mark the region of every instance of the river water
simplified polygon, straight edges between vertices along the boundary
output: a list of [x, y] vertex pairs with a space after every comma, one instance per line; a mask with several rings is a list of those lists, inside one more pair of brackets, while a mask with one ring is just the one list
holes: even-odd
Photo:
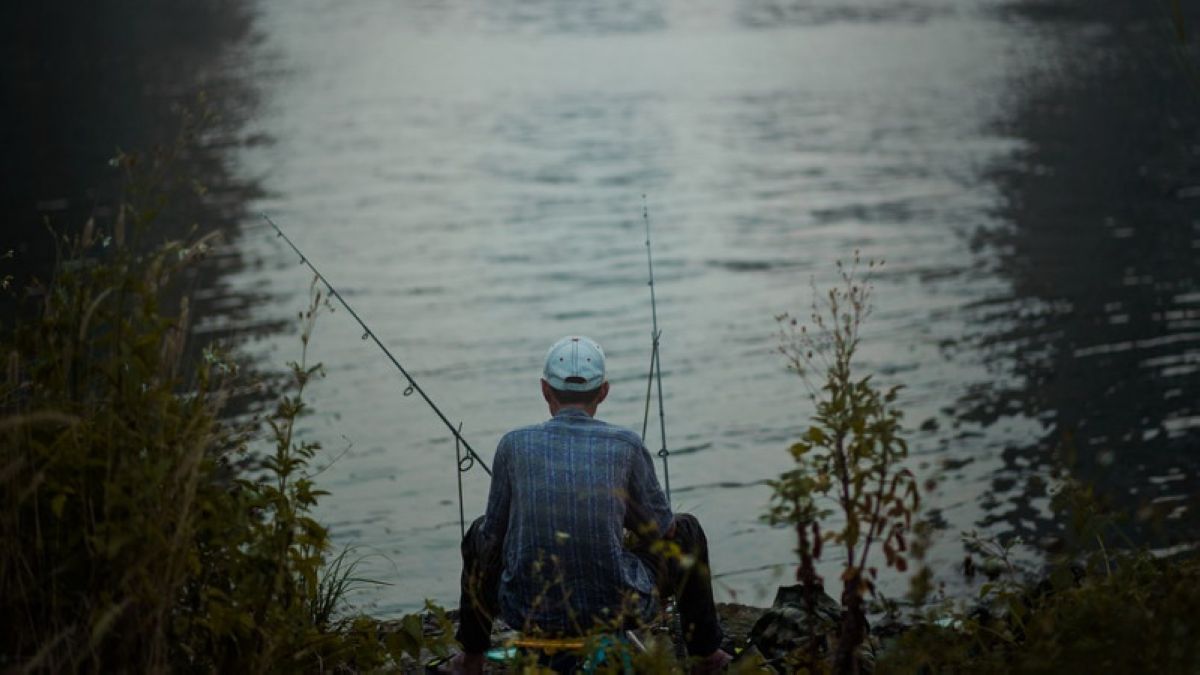
[[[583, 332], [604, 344], [613, 391], [600, 413], [611, 422], [641, 428], [651, 331], [642, 214], [644, 194], [653, 228], [673, 506], [697, 514], [708, 531], [720, 599], [762, 603], [791, 578], [792, 534], [760, 522], [770, 491], [764, 482], [790, 467], [786, 449], [806, 426], [812, 404], [776, 352], [777, 313], [807, 314], [813, 288], [833, 282], [836, 262], [855, 255], [887, 261], [874, 277], [876, 309], [865, 328], [861, 368], [885, 383], [901, 383], [915, 472], [940, 481], [925, 507], [940, 528], [931, 559], [939, 576], [955, 589], [960, 531], [973, 529], [1042, 545], [1059, 532], [1043, 482], [1066, 433], [1084, 471], [1129, 512], [1148, 504], [1166, 507], [1174, 533], [1154, 545], [1194, 540], [1191, 503], [1196, 493], [1200, 345], [1195, 124], [1160, 125], [1176, 106], [1148, 65], [1131, 75], [1116, 49], [1128, 42], [1108, 22], [1066, 14], [1037, 15], [989, 0], [921, 0], [525, 2], [259, 0], [254, 41], [231, 64], [259, 93], [230, 158], [236, 173], [262, 190], [246, 212], [268, 211], [341, 291], [487, 460], [504, 431], [546, 417], [537, 382], [545, 349], [560, 335]], [[383, 613], [418, 607], [424, 597], [453, 604], [459, 571], [454, 443], [444, 428], [343, 311], [320, 318], [311, 354], [329, 373], [312, 391], [305, 430], [338, 459], [318, 479], [331, 493], [319, 507], [336, 540], [366, 556], [361, 573], [390, 584], [366, 588], [356, 600]], [[201, 329], [248, 333], [292, 318], [305, 302], [310, 275], [256, 217], [246, 217], [235, 246], [248, 265], [229, 271], [224, 286], [263, 299], [248, 314], [211, 316]], [[282, 364], [300, 353], [294, 331], [269, 331], [246, 341], [244, 350], [264, 368]], [[467, 519], [483, 510], [488, 478], [476, 468], [463, 476]], [[884, 591], [902, 593], [903, 578], [887, 576]]]

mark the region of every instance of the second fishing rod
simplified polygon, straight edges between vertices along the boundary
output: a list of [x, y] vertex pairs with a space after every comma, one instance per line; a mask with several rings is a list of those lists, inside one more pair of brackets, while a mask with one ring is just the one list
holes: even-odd
[[643, 217], [646, 235], [645, 243], [648, 267], [648, 282], [651, 298], [652, 320], [650, 368], [648, 372], [644, 416], [641, 436], [644, 445], [646, 436], [650, 411], [652, 388], [657, 383], [657, 399], [660, 425], [661, 445], [658, 455], [662, 460], [663, 472], [663, 485], [669, 505], [671, 496], [668, 458], [670, 454], [667, 446], [660, 352], [660, 342], [662, 333], [658, 326], [656, 297], [652, 250], [650, 222], [645, 194], [643, 194]]

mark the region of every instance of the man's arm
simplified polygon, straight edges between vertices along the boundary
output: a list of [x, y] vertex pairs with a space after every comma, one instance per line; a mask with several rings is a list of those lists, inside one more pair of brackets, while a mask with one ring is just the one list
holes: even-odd
[[639, 444], [632, 459], [629, 483], [630, 512], [640, 521], [639, 525], [650, 523], [654, 524], [656, 536], [670, 538], [675, 532], [674, 517], [669, 504], [655, 474], [652, 460], [647, 449]]
[[509, 458], [510, 450], [505, 439], [502, 439], [493, 458], [493, 474], [490, 486], [484, 521], [482, 528], [483, 534], [493, 541], [502, 541], [508, 529], [510, 504], [511, 500], [511, 488], [509, 466]]

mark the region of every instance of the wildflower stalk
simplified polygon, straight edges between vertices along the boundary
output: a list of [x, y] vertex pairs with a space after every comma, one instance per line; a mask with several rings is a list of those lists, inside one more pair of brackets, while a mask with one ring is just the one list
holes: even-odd
[[[883, 389], [873, 384], [871, 376], [856, 377], [855, 366], [862, 325], [871, 312], [870, 274], [877, 264], [868, 260], [866, 275], [860, 279], [861, 260], [857, 253], [849, 268], [838, 262], [839, 284], [814, 300], [810, 317], [812, 329], [787, 314], [776, 317], [781, 326], [779, 351], [786, 357], [789, 368], [802, 379], [815, 405], [812, 425], [789, 450], [798, 466], [771, 483], [774, 491], [768, 521], [796, 527], [801, 565], [797, 575], [807, 598], [815, 598], [821, 582], [813, 570], [825, 542], [842, 547], [846, 559], [841, 573], [843, 615], [832, 666], [836, 673], [859, 673], [858, 649], [866, 638], [865, 595], [874, 592], [878, 571], [870, 554], [878, 547], [883, 549], [885, 565], [903, 572], [907, 569], [907, 534], [920, 501], [915, 476], [901, 465], [907, 456], [907, 444], [900, 434], [902, 413], [894, 406], [900, 386]], [[817, 507], [818, 499], [832, 499], [842, 520], [840, 528], [819, 527], [836, 511]], [[815, 653], [807, 654], [809, 667], [815, 667]], [[810, 613], [815, 609], [815, 600], [807, 600]]]

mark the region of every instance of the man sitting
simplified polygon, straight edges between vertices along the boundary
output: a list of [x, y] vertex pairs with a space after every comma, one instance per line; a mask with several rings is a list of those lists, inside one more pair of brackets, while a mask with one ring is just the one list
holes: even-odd
[[486, 514], [473, 523], [462, 544], [463, 564], [460, 625], [457, 636], [465, 651], [451, 663], [458, 672], [481, 672], [485, 650], [489, 647], [493, 617], [497, 614], [516, 630], [547, 635], [581, 635], [598, 630], [617, 630], [650, 622], [657, 613], [659, 597], [676, 596], [689, 654], [700, 657], [692, 672], [718, 672], [732, 657], [718, 648], [723, 638], [713, 599], [706, 538], [697, 520], [689, 514], [673, 515], [657, 479], [651, 457], [636, 433], [595, 419], [595, 412], [609, 392], [603, 350], [587, 337], [566, 337], [554, 344], [547, 354], [541, 388], [553, 419], [514, 430], [502, 437], [496, 452]]

